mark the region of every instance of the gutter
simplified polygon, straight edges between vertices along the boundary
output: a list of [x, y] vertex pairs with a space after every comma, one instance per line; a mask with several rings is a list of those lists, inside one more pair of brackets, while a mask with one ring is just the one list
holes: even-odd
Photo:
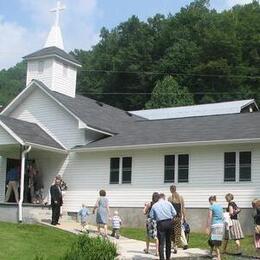
[[260, 143], [260, 138], [247, 138], [243, 139], [237, 139], [217, 140], [203, 141], [183, 142], [163, 143], [153, 144], [149, 144], [127, 145], [117, 146], [85, 147], [79, 148], [79, 147], [71, 149], [71, 152], [93, 152], [104, 151], [125, 150], [143, 149], [160, 148], [174, 147], [193, 146], [199, 146], [212, 145], [231, 144], [256, 143]]
[[27, 149], [22, 152], [21, 165], [21, 173], [20, 190], [20, 199], [18, 205], [18, 217], [19, 223], [22, 223], [23, 218], [22, 205], [24, 198], [24, 184], [25, 166], [25, 160], [26, 154], [30, 152], [31, 148], [31, 146], [30, 145]]

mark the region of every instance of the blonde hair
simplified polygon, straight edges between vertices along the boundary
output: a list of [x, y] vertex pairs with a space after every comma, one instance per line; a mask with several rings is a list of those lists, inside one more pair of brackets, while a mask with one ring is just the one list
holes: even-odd
[[228, 193], [228, 195], [227, 193], [225, 197], [228, 202], [232, 201], [234, 198], [234, 196], [230, 193]]

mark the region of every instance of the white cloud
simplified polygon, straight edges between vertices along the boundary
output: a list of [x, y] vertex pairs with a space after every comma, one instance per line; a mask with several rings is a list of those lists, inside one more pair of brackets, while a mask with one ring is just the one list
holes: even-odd
[[14, 65], [23, 59], [21, 57], [27, 54], [38, 45], [41, 39], [41, 35], [37, 34], [34, 38], [31, 34], [27, 29], [15, 23], [6, 22], [3, 17], [0, 17], [0, 33], [1, 37], [0, 52], [0, 69], [9, 67]]
[[[34, 27], [27, 28], [13, 22], [5, 21], [0, 15], [0, 35], [5, 37], [1, 37], [0, 52], [0, 69], [9, 67], [14, 65], [21, 60], [21, 57], [43, 47], [49, 31], [55, 19], [54, 14], [49, 12], [50, 9], [54, 8], [56, 4], [56, 0], [19, 0], [21, 5], [21, 11], [26, 13], [32, 21]], [[62, 13], [61, 20], [61, 29], [63, 33], [64, 43], [67, 52], [76, 48], [88, 49], [92, 46], [99, 40], [99, 31], [95, 31], [95, 20], [103, 14], [97, 7], [97, 0], [63, 0], [62, 3], [66, 5], [67, 9]]]
[[226, 0], [228, 6], [231, 7], [235, 5], [242, 5], [247, 4], [252, 2], [252, 0]]
[[[62, 3], [66, 6], [66, 10], [62, 12], [61, 19], [61, 29], [63, 33], [65, 49], [70, 50], [75, 48], [79, 48], [88, 49], [94, 44], [98, 41], [98, 33], [94, 29], [94, 19], [98, 17], [101, 13], [97, 6], [97, 0], [63, 0]], [[30, 13], [33, 20], [40, 28], [44, 28], [46, 34], [46, 38], [52, 24], [55, 18], [53, 13], [51, 13], [48, 11], [56, 6], [56, 1], [52, 0], [47, 0], [41, 1], [37, 0], [19, 0], [22, 4], [24, 10], [26, 10]]]

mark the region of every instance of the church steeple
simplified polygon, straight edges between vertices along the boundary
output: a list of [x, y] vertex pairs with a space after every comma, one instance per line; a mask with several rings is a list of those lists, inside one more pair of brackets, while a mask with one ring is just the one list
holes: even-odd
[[62, 36], [59, 24], [60, 12], [65, 9], [65, 6], [62, 6], [58, 0], [57, 7], [50, 11], [56, 13], [55, 23], [52, 27], [49, 34], [46, 42], [44, 48], [26, 56], [24, 58], [27, 62], [27, 85], [34, 79], [38, 80], [44, 83], [48, 88], [52, 90], [66, 95], [71, 97], [75, 97], [76, 91], [76, 87], [77, 69], [81, 66], [79, 62], [71, 55], [65, 52], [63, 42]]
[[44, 46], [45, 48], [47, 47], [51, 47], [55, 46], [63, 50], [64, 48], [63, 40], [61, 30], [59, 24], [60, 16], [60, 12], [64, 10], [65, 10], [66, 7], [61, 5], [61, 3], [59, 0], [57, 3], [57, 7], [49, 11], [56, 13], [56, 16], [55, 23], [52, 27], [50, 31], [46, 42]]

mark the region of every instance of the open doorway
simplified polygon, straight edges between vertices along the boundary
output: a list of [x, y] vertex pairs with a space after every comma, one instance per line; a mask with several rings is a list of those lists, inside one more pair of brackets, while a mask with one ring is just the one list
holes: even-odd
[[[14, 159], [7, 158], [6, 173], [6, 179], [7, 181], [7, 175], [10, 170], [16, 168], [20, 167], [21, 161], [22, 160]], [[15, 197], [14, 191], [12, 190], [9, 198], [7, 202], [16, 202]], [[5, 189], [5, 195], [7, 191], [7, 186], [8, 184], [6, 181]], [[19, 180], [17, 183], [18, 189], [18, 194], [19, 192]], [[19, 174], [18, 181], [20, 178], [20, 172]]]

